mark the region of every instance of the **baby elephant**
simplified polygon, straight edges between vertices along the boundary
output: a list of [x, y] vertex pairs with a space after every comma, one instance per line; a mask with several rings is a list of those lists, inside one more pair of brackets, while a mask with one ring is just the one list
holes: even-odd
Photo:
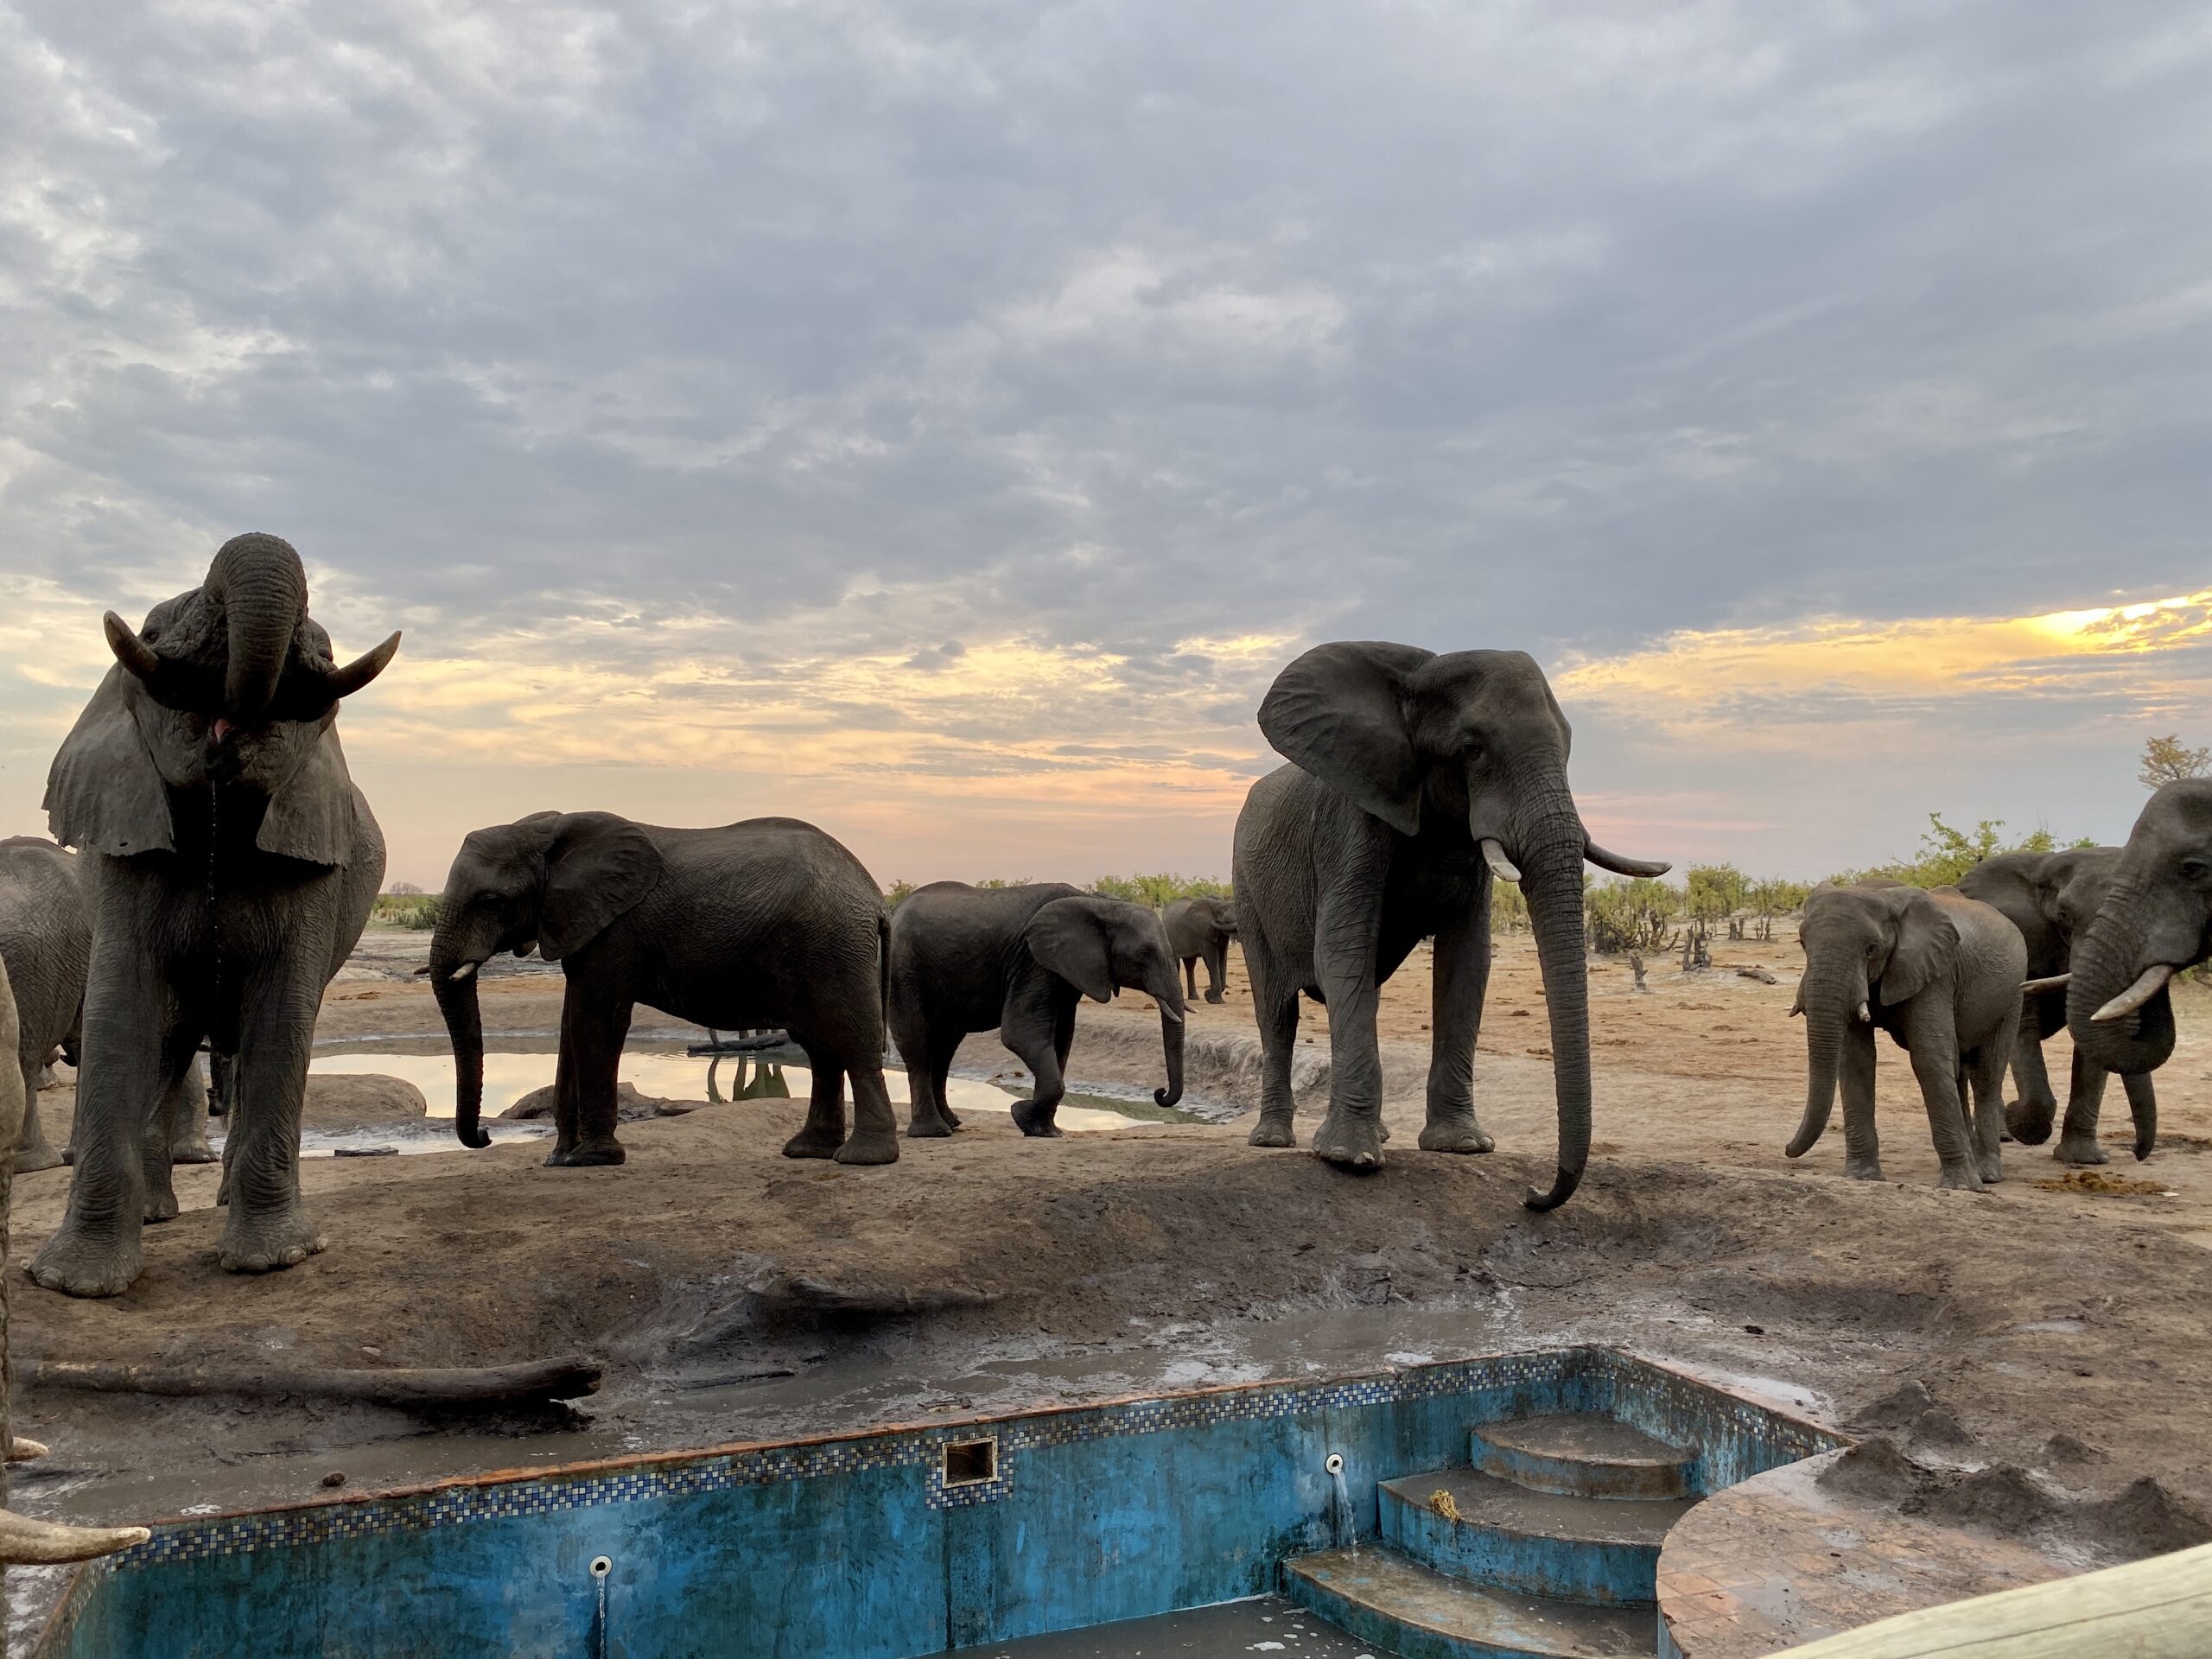
[[1173, 1107], [1183, 1096], [1184, 1005], [1177, 969], [1159, 917], [1144, 906], [1050, 882], [988, 890], [946, 880], [918, 888], [893, 912], [888, 947], [888, 1017], [892, 1035], [907, 1069], [911, 1103], [909, 1136], [944, 1137], [960, 1122], [945, 1106], [944, 1087], [954, 1056], [966, 1034], [998, 1028], [1003, 1044], [1028, 1066], [1035, 1080], [1032, 1099], [1014, 1104], [1013, 1116], [1025, 1135], [1058, 1136], [1054, 1113], [1065, 1091], [1064, 1074], [1081, 995], [1109, 1002], [1122, 986], [1141, 989], [1157, 1000], [1161, 1019], [1168, 1086], [1154, 1093], [1158, 1104]]
[[[1795, 1159], [1811, 1148], [1826, 1128], [1840, 1076], [1844, 1094], [1847, 1175], [1863, 1179], [1882, 1179], [1874, 1116], [1875, 1030], [1884, 1030], [1908, 1052], [1926, 1105], [1944, 1187], [1976, 1190], [2001, 1179], [2002, 1084], [2018, 1029], [2027, 949], [2018, 929], [2000, 912], [1953, 889], [1887, 886], [1817, 888], [1806, 905], [1800, 936], [1807, 963], [1795, 1007], [1807, 1020], [1810, 1078], [1803, 1121], [1786, 1150]], [[1970, 1079], [1975, 1118], [1970, 1133], [1963, 1103]]]
[[1162, 919], [1173, 953], [1180, 961], [1185, 977], [1186, 998], [1198, 996], [1194, 969], [1201, 957], [1206, 964], [1209, 983], [1204, 998], [1210, 1003], [1224, 1002], [1228, 943], [1238, 936], [1233, 900], [1221, 897], [1195, 896], [1175, 899], [1162, 911]]

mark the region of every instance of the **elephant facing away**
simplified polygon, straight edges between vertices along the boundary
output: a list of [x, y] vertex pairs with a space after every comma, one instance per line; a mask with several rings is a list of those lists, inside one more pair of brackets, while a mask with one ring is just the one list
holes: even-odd
[[[818, 828], [792, 818], [763, 817], [707, 830], [644, 826], [608, 812], [544, 812], [468, 834], [449, 872], [430, 949], [429, 976], [456, 1057], [456, 1134], [471, 1147], [490, 1144], [480, 1125], [484, 1047], [475, 973], [497, 951], [537, 952], [563, 967], [565, 981], [556, 1080], [556, 1143], [545, 1162], [556, 1168], [623, 1163], [627, 1154], [615, 1135], [620, 1058], [637, 1002], [717, 1031], [783, 1027], [809, 1056], [813, 1089], [806, 1124], [783, 1148], [785, 1155], [874, 1165], [897, 1160], [897, 1129], [883, 1077], [883, 913], [879, 887], [853, 854]], [[855, 1100], [853, 1132], [847, 1136], [843, 1084], [850, 1074]]]
[[137, 632], [111, 612], [104, 625], [117, 660], [54, 760], [45, 802], [56, 839], [80, 849], [93, 922], [84, 1007], [73, 1181], [65, 1219], [30, 1265], [31, 1278], [48, 1288], [86, 1296], [120, 1294], [140, 1273], [142, 1221], [175, 1213], [166, 1136], [155, 1132], [157, 1107], [205, 1039], [235, 1060], [237, 1101], [225, 1147], [227, 1212], [217, 1259], [232, 1272], [281, 1269], [325, 1247], [300, 1198], [297, 1173], [300, 1116], [320, 995], [360, 934], [383, 875], [385, 843], [365, 800], [350, 779], [334, 723], [340, 701], [371, 683], [397, 651], [398, 635], [341, 667], [323, 630], [308, 615], [306, 575], [297, 551], [277, 537], [238, 536], [219, 549], [201, 586], [155, 607]]
[[[1807, 963], [1793, 1011], [1807, 1020], [1808, 1084], [1804, 1117], [1785, 1150], [1794, 1159], [1810, 1150], [1826, 1129], [1840, 1082], [1844, 1098], [1847, 1176], [1881, 1180], [1875, 1117], [1875, 1033], [1883, 1030], [1908, 1053], [1926, 1106], [1943, 1187], [1976, 1191], [2001, 1179], [2002, 1084], [2020, 1026], [2028, 950], [2018, 929], [1997, 909], [1951, 889], [1894, 886], [1817, 888], [1807, 902], [1799, 933]], [[1964, 1104], [1970, 1083], [1974, 1109], [1970, 1126]]]
[[1493, 1146], [1475, 1116], [1471, 1067], [1489, 970], [1492, 873], [1519, 880], [1530, 905], [1550, 1019], [1559, 1126], [1557, 1173], [1548, 1191], [1529, 1193], [1530, 1206], [1547, 1210], [1567, 1199], [1583, 1175], [1590, 1133], [1590, 1057], [1582, 906], [1584, 861], [1621, 874], [1656, 876], [1670, 866], [1620, 858], [1589, 840], [1567, 780], [1571, 731], [1535, 662], [1521, 652], [1472, 651], [1439, 655], [1400, 644], [1345, 641], [1313, 647], [1281, 672], [1258, 712], [1262, 733], [1292, 762], [1254, 784], [1236, 823], [1233, 890], [1265, 1062], [1255, 1146], [1294, 1145], [1291, 1071], [1301, 990], [1328, 1007], [1332, 1057], [1330, 1108], [1313, 1147], [1319, 1157], [1355, 1170], [1382, 1164], [1381, 1075], [1376, 1028], [1378, 990], [1422, 938], [1434, 938], [1433, 1042], [1422, 1150], [1478, 1154]]
[[1167, 1086], [1154, 1092], [1158, 1104], [1173, 1107], [1183, 1096], [1185, 1006], [1176, 967], [1160, 918], [1147, 907], [1052, 882], [988, 890], [946, 880], [918, 888], [898, 906], [891, 918], [887, 995], [891, 1029], [909, 1076], [911, 1136], [949, 1135], [960, 1122], [945, 1103], [946, 1079], [963, 1037], [997, 1027], [1006, 1047], [1027, 1064], [1035, 1080], [1032, 1098], [1013, 1108], [1015, 1124], [1028, 1136], [1058, 1136], [1054, 1113], [1065, 1091], [1065, 1071], [1081, 997], [1109, 1002], [1121, 987], [1142, 990], [1155, 998], [1161, 1019]]
[[[1962, 875], [1956, 887], [1967, 896], [1996, 907], [2021, 931], [2027, 946], [2030, 988], [2024, 994], [2023, 1018], [2011, 1065], [2018, 1097], [2006, 1107], [2005, 1123], [2013, 1139], [2024, 1145], [2042, 1145], [2050, 1135], [2058, 1106], [2044, 1064], [2042, 1043], [2065, 1028], [2067, 987], [2073, 942], [2088, 926], [2109, 896], [2122, 851], [2115, 848], [2086, 848], [2042, 854], [2007, 854], [1990, 857]], [[2108, 1072], [2077, 1047], [2072, 1054], [2068, 1103], [2054, 1158], [2072, 1165], [2098, 1165], [2109, 1161], [2098, 1140], [2098, 1125]], [[2121, 1077], [2133, 1121], [2135, 1157], [2146, 1159], [2156, 1145], [2157, 1103], [2152, 1077], [2141, 1072]]]
[[2165, 784], [2143, 809], [2123, 849], [2108, 891], [2088, 927], [2075, 936], [2066, 1004], [2067, 1023], [2077, 1048], [2098, 1065], [2126, 1075], [2153, 1071], [2171, 1056], [2176, 1027], [2168, 987], [2173, 976], [2212, 957], [2212, 778]]
[[1181, 962], [1187, 998], [1197, 998], [1195, 965], [1202, 959], [1206, 965], [1209, 983], [1204, 999], [1213, 1005], [1224, 1002], [1228, 944], [1238, 936], [1234, 902], [1230, 899], [1210, 896], [1194, 896], [1173, 900], [1161, 913], [1173, 955]]

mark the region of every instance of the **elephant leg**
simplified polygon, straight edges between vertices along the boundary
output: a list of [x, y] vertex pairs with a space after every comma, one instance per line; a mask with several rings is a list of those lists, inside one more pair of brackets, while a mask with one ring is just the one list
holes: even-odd
[[1472, 1096], [1473, 1061], [1491, 964], [1487, 901], [1446, 922], [1435, 937], [1432, 1001], [1433, 1054], [1427, 1079], [1426, 1124], [1417, 1141], [1421, 1150], [1469, 1154], [1488, 1153], [1495, 1143], [1479, 1124]]
[[2057, 1110], [2056, 1098], [2048, 1076], [2036, 1025], [2024, 1018], [2012, 1055], [2012, 1068], [2019, 1097], [2005, 1108], [2005, 1126], [2012, 1139], [2023, 1145], [2041, 1145], [2049, 1138]]
[[632, 1001], [579, 976], [567, 980], [562, 1027], [565, 1076], [556, 1080], [556, 1113], [565, 1105], [572, 1138], [566, 1147], [558, 1143], [544, 1161], [549, 1167], [613, 1166], [626, 1162], [627, 1152], [617, 1137], [619, 1063], [634, 1007]]
[[919, 1017], [904, 1017], [893, 1029], [894, 1043], [906, 1065], [910, 1098], [908, 1135], [914, 1138], [942, 1138], [950, 1136], [957, 1126], [946, 1111], [944, 1079], [958, 1042], [957, 1035], [936, 1032]]
[[799, 1132], [784, 1145], [784, 1157], [834, 1159], [846, 1138], [846, 1116], [843, 1068], [827, 1055], [809, 1048], [807, 1052], [812, 1082], [807, 1117]]
[[1931, 1138], [1942, 1166], [1939, 1186], [1979, 1192], [1983, 1185], [1975, 1160], [1960, 1090], [1960, 1054], [1955, 1040], [1943, 1041], [1948, 1032], [1931, 1032], [1915, 1034], [1910, 1056], [1929, 1120]]
[[1208, 974], [1209, 983], [1204, 999], [1210, 1003], [1221, 1004], [1225, 1001], [1224, 989], [1226, 983], [1226, 941], [1210, 946], [1205, 958]]
[[1844, 1173], [1847, 1178], [1878, 1181], [1883, 1179], [1875, 1119], [1876, 1040], [1873, 1027], [1854, 1025], [1843, 1039], [1840, 1071], [1843, 1105], [1846, 1153]]
[[[1384, 841], [1370, 863], [1323, 893], [1315, 923], [1315, 964], [1330, 1020], [1332, 1066], [1330, 1107], [1313, 1144], [1315, 1155], [1344, 1167], [1364, 1172], [1382, 1165], [1381, 1104], [1382, 1078], [1376, 1026], [1379, 990], [1376, 958], [1388, 841]], [[1389, 831], [1377, 821], [1375, 830], [1386, 838]]]
[[1972, 1054], [1967, 1070], [1973, 1101], [1971, 1125], [1976, 1167], [1984, 1185], [1999, 1184], [2004, 1177], [2001, 1150], [2005, 1122], [2004, 1079], [2010, 1058], [2011, 1044], [1990, 1043]]
[[188, 1057], [183, 1069], [163, 1098], [162, 1112], [168, 1128], [170, 1162], [177, 1164], [206, 1164], [216, 1161], [216, 1155], [207, 1136], [207, 1093], [199, 1071], [196, 1052]]
[[44, 1068], [41, 1057], [22, 1067], [25, 1088], [25, 1108], [22, 1126], [10, 1163], [13, 1173], [29, 1173], [58, 1166], [65, 1161], [60, 1150], [52, 1146], [40, 1117], [38, 1079]]
[[[881, 1165], [899, 1160], [898, 1128], [879, 1059], [874, 1064], [855, 1063], [850, 1069], [854, 1098], [853, 1133], [834, 1153], [835, 1160], [847, 1165]], [[880, 1036], [875, 1047], [880, 1055]]]
[[140, 944], [142, 918], [127, 911], [96, 930], [88, 975], [73, 1135], [74, 1166], [65, 1217], [29, 1265], [29, 1276], [45, 1288], [81, 1296], [113, 1296], [127, 1289], [143, 1270], [142, 1230], [146, 1193], [141, 1140], [162, 1090], [165, 1041], [180, 1021], [175, 1001], [156, 964], [143, 954]]
[[1248, 935], [1245, 950], [1252, 986], [1254, 1013], [1263, 1053], [1259, 1120], [1247, 1139], [1249, 1145], [1263, 1147], [1289, 1147], [1296, 1146], [1293, 1069], [1300, 1013], [1297, 987], [1264, 943]]
[[[1066, 1091], [1058, 1040], [1061, 1015], [1052, 996], [1039, 985], [1009, 997], [1000, 1031], [1004, 1046], [1023, 1061], [1033, 1074], [1033, 1084], [1031, 1098], [1014, 1103], [1011, 1113], [1016, 1125], [1026, 1136], [1058, 1139], [1063, 1133], [1056, 1126], [1055, 1113]], [[1065, 1016], [1071, 1030], [1074, 1004], [1069, 1000]]]
[[[148, 1224], [173, 1219], [181, 1211], [172, 1182], [179, 1122], [188, 1122], [184, 1114], [200, 1110], [197, 1090], [188, 1090], [188, 1083], [197, 1083], [195, 1066], [197, 1038], [187, 1042], [181, 1031], [172, 1033], [164, 1046], [163, 1065], [169, 1074], [158, 1103], [147, 1124], [140, 1147], [146, 1190], [143, 1216]], [[190, 1161], [213, 1161], [213, 1152], [208, 1148], [207, 1158]]]
[[1195, 972], [1198, 957], [1192, 956], [1181, 958], [1183, 972], [1185, 982], [1185, 1001], [1197, 1000], [1198, 994], [1196, 982]]
[[[326, 1240], [307, 1214], [297, 1183], [301, 1122], [315, 1020], [328, 950], [299, 945], [250, 976], [242, 995], [233, 1071], [234, 1116], [226, 1149], [230, 1200], [217, 1253], [219, 1265], [231, 1272], [261, 1273], [286, 1268], [325, 1249]], [[156, 1140], [165, 1158], [168, 1141], [162, 1136], [149, 1138], [149, 1160]]]
[[2073, 1165], [2094, 1166], [2109, 1161], [2098, 1140], [2101, 1103], [2110, 1073], [2078, 1048], [2073, 1055], [2069, 1099], [2059, 1143], [2052, 1154], [2059, 1161]]
[[2152, 1077], [2151, 1073], [2122, 1074], [2123, 1086], [2129, 1103], [2134, 1128], [2133, 1153], [2138, 1162], [2147, 1159], [2156, 1148], [2158, 1128], [2158, 1109]]

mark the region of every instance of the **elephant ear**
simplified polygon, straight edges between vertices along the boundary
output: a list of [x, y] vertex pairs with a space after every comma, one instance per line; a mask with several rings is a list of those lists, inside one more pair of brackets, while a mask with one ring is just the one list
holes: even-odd
[[1878, 978], [1879, 998], [1884, 1006], [1891, 1006], [1914, 997], [1954, 966], [1961, 943], [1957, 929], [1939, 903], [1924, 890], [1904, 888], [1897, 890], [1908, 896], [1897, 906], [1897, 939]]
[[1314, 647], [1294, 661], [1275, 679], [1259, 709], [1258, 722], [1268, 742], [1292, 762], [1342, 793], [1363, 810], [1408, 836], [1418, 833], [1422, 778], [1405, 709], [1405, 681], [1434, 655], [1419, 648], [1382, 642], [1336, 642]]
[[137, 688], [125, 683], [125, 671], [119, 664], [111, 667], [56, 754], [50, 768], [44, 803], [54, 838], [60, 843], [115, 856], [175, 849], [174, 833], [165, 786], [131, 709]]
[[549, 872], [537, 941], [542, 958], [556, 963], [582, 947], [637, 903], [659, 881], [664, 868], [659, 850], [642, 828], [626, 819], [606, 812], [585, 812], [564, 816], [547, 852]]
[[344, 866], [350, 861], [359, 839], [358, 793], [353, 784], [334, 724], [327, 721], [304, 765], [271, 797], [255, 841], [262, 851], [328, 867]]
[[1110, 924], [1094, 905], [1077, 896], [1056, 899], [1040, 907], [1025, 928], [1024, 938], [1033, 957], [1044, 968], [1076, 986], [1084, 995], [1101, 1003], [1111, 1001], [1117, 992], [1112, 963]]

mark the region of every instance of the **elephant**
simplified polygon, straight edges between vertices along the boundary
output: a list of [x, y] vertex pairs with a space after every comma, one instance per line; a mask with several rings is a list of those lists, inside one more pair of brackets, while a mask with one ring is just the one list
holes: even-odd
[[[151, 1535], [146, 1527], [79, 1528], [39, 1521], [0, 1508], [0, 1566], [67, 1563], [92, 1559], [145, 1541]], [[5, 1446], [7, 1465], [41, 1457], [48, 1449], [37, 1442], [16, 1437], [12, 1431], [12, 1375], [3, 1359], [10, 1326], [8, 1306], [10, 1276], [6, 1270], [13, 1170], [0, 1161], [0, 1446]], [[27, 1105], [24, 1080], [16, 1069], [0, 1064], [0, 1145], [16, 1145]], [[6, 963], [0, 959], [0, 1053], [18, 1045], [21, 1029]], [[0, 1503], [5, 1499], [4, 1485], [0, 1485]]]
[[1472, 1059], [1489, 971], [1491, 879], [1517, 880], [1529, 900], [1549, 1011], [1559, 1128], [1556, 1174], [1548, 1190], [1529, 1193], [1529, 1206], [1547, 1211], [1571, 1197], [1585, 1170], [1590, 1132], [1590, 1069], [1581, 864], [1637, 876], [1663, 874], [1670, 866], [1618, 857], [1590, 840], [1567, 781], [1571, 731], [1538, 664], [1519, 651], [1467, 651], [1442, 654], [1382, 641], [1318, 645], [1283, 669], [1266, 695], [1257, 717], [1264, 735], [1291, 762], [1253, 784], [1235, 828], [1233, 887], [1263, 1057], [1261, 1114], [1249, 1141], [1262, 1147], [1295, 1145], [1291, 1076], [1300, 990], [1328, 1007], [1332, 1058], [1329, 1111], [1313, 1142], [1318, 1156], [1355, 1171], [1382, 1163], [1376, 1007], [1379, 988], [1424, 936], [1435, 939], [1432, 1050], [1421, 1150], [1459, 1153], [1490, 1151], [1472, 1098]]
[[[2030, 982], [2012, 1067], [2018, 1097], [2006, 1107], [2005, 1122], [2012, 1139], [2024, 1145], [2040, 1145], [2049, 1139], [2058, 1108], [2043, 1060], [2042, 1043], [2065, 1028], [2066, 983], [2073, 941], [2088, 925], [2108, 895], [2121, 854], [2117, 848], [2078, 848], [2049, 853], [1995, 855], [1965, 873], [1956, 884], [1961, 892], [1999, 909], [2020, 929], [2027, 946]], [[2054, 1158], [2073, 1165], [2101, 1165], [2108, 1160], [2098, 1140], [2099, 1116], [2108, 1072], [2077, 1047], [2073, 1055], [2067, 1108]], [[2121, 1077], [2134, 1124], [2134, 1156], [2147, 1159], [2157, 1141], [2157, 1103], [2152, 1076], [2143, 1072]]]
[[[448, 875], [428, 968], [456, 1059], [456, 1135], [472, 1148], [491, 1143], [480, 1126], [484, 1046], [475, 973], [501, 950], [560, 963], [566, 979], [556, 1070], [556, 1144], [545, 1164], [555, 1168], [622, 1164], [627, 1154], [615, 1134], [620, 1058], [637, 1001], [715, 1030], [781, 1027], [808, 1055], [813, 1089], [805, 1125], [783, 1148], [785, 1156], [878, 1165], [898, 1160], [897, 1129], [883, 1076], [885, 920], [879, 887], [849, 850], [816, 826], [789, 817], [762, 817], [709, 829], [646, 826], [606, 811], [540, 812], [467, 836]], [[853, 1130], [847, 1137], [843, 1080], [850, 1073], [855, 1102]]]
[[[1785, 1150], [1793, 1160], [1809, 1151], [1826, 1128], [1840, 1078], [1844, 1098], [1847, 1176], [1881, 1180], [1874, 1110], [1876, 1030], [1885, 1031], [1910, 1056], [1942, 1167], [1940, 1186], [1975, 1192], [2001, 1179], [2002, 1084], [2020, 1027], [2028, 947], [2019, 930], [1999, 910], [1950, 887], [1821, 887], [1807, 900], [1799, 933], [1807, 963], [1791, 1012], [1807, 1020], [1809, 1084], [1802, 1121]], [[1964, 1104], [1969, 1083], [1975, 1108], [1970, 1129]]]
[[45, 799], [55, 839], [80, 849], [93, 923], [85, 999], [73, 1181], [65, 1219], [30, 1265], [31, 1278], [48, 1288], [87, 1297], [120, 1294], [141, 1271], [141, 1222], [175, 1214], [166, 1137], [156, 1131], [156, 1107], [206, 1039], [234, 1059], [236, 1104], [224, 1151], [228, 1209], [217, 1258], [228, 1271], [264, 1272], [293, 1266], [326, 1244], [301, 1201], [297, 1172], [300, 1116], [320, 996], [361, 933], [384, 871], [383, 836], [346, 767], [335, 723], [340, 702], [374, 681], [397, 650], [397, 633], [343, 667], [334, 664], [326, 632], [308, 616], [305, 568], [289, 542], [258, 532], [232, 538], [216, 553], [202, 585], [154, 607], [138, 632], [111, 612], [104, 619], [112, 666], [54, 759]]
[[1238, 935], [1233, 899], [1223, 897], [1193, 896], [1173, 900], [1161, 913], [1173, 953], [1181, 962], [1187, 999], [1198, 996], [1195, 978], [1196, 963], [1203, 957], [1210, 981], [1204, 999], [1213, 1005], [1224, 1002], [1228, 944]]
[[2133, 825], [2102, 905], [2075, 940], [2066, 1007], [2068, 1027], [2077, 1049], [2096, 1064], [2126, 1075], [2153, 1071], [2172, 1054], [2176, 1028], [2168, 986], [2173, 976], [2212, 957], [2212, 778], [2167, 783], [2154, 794]]
[[887, 1001], [891, 1031], [907, 1071], [911, 1102], [908, 1135], [925, 1138], [949, 1135], [960, 1123], [944, 1099], [949, 1069], [964, 1036], [997, 1027], [1003, 1044], [1028, 1066], [1035, 1081], [1031, 1098], [1013, 1106], [1014, 1123], [1027, 1136], [1058, 1137], [1055, 1112], [1065, 1092], [1065, 1071], [1081, 997], [1109, 1002], [1122, 987], [1141, 989], [1155, 998], [1160, 1015], [1167, 1083], [1154, 1093], [1156, 1103], [1171, 1108], [1182, 1098], [1185, 1012], [1179, 978], [1162, 921], [1147, 907], [1052, 882], [987, 890], [944, 880], [916, 889], [899, 903], [891, 917]]

